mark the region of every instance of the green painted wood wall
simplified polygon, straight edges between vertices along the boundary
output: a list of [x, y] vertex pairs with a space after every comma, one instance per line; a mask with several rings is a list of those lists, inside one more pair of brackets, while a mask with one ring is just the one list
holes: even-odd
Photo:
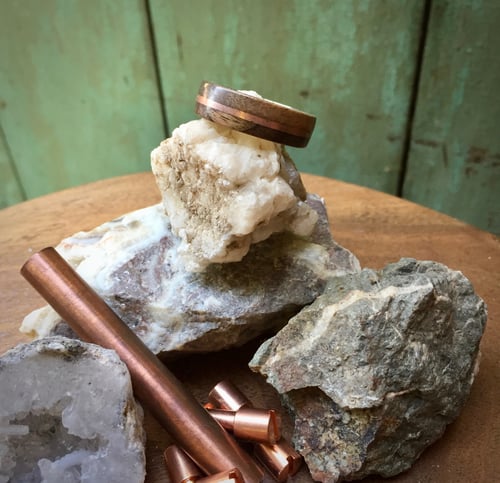
[[0, 0], [0, 207], [47, 193], [98, 179], [149, 169], [149, 152], [179, 124], [194, 118], [194, 98], [201, 80], [209, 80], [237, 88], [252, 89], [270, 98], [316, 114], [318, 121], [308, 148], [289, 150], [302, 171], [334, 177], [406, 197], [496, 233], [500, 233], [500, 43], [500, 3], [496, 0], [41, 0]]

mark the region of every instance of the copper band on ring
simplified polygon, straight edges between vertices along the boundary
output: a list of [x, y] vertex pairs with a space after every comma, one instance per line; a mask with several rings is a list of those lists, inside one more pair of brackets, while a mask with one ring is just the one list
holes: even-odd
[[225, 105], [213, 100], [200, 95], [197, 95], [196, 102], [210, 108], [214, 108], [220, 111], [253, 123], [278, 131], [282, 131], [295, 136], [303, 136], [303, 130], [292, 126], [288, 126], [282, 123], [251, 114], [252, 113], [247, 112]]
[[255, 96], [248, 93], [231, 89], [204, 81], [201, 85], [196, 100], [196, 113], [202, 117], [213, 122], [250, 135], [278, 143], [298, 147], [305, 147], [310, 139], [317, 118], [309, 114], [282, 104]]

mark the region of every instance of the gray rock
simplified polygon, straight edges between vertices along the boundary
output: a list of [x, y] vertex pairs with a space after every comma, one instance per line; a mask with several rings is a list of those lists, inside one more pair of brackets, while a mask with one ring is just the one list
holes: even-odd
[[408, 469], [426, 447], [440, 437], [448, 424], [457, 417], [468, 396], [478, 364], [479, 343], [486, 323], [486, 309], [482, 300], [475, 294], [469, 281], [460, 273], [437, 263], [403, 259], [377, 272], [371, 270], [332, 279], [323, 294], [298, 314], [275, 336], [261, 345], [250, 364], [251, 368], [263, 374], [282, 396], [283, 401], [295, 418], [294, 445], [303, 455], [314, 479], [331, 482], [356, 479], [372, 474], [388, 477]]
[[[240, 345], [265, 332], [278, 329], [305, 305], [310, 303], [325, 289], [327, 278], [360, 270], [358, 261], [352, 254], [333, 241], [324, 204], [317, 196], [308, 195], [306, 203], [318, 213], [318, 219], [311, 237], [305, 238], [286, 232], [277, 234], [251, 247], [249, 252], [241, 262], [208, 265], [204, 271], [194, 273], [186, 270], [178, 254], [179, 239], [170, 231], [169, 221], [159, 205], [139, 210], [88, 232], [82, 232], [62, 241], [57, 248], [60, 253], [124, 320], [155, 353], [197, 352], [214, 351]], [[69, 335], [67, 327], [51, 309], [45, 308], [27, 316], [21, 330], [43, 336], [54, 333]]]
[[145, 477], [144, 432], [142, 428], [142, 409], [135, 403], [128, 371], [115, 352], [76, 340], [53, 337], [18, 346], [6, 353], [0, 360], [0, 482], [20, 482], [70, 483], [84, 481], [118, 483], [143, 482]]

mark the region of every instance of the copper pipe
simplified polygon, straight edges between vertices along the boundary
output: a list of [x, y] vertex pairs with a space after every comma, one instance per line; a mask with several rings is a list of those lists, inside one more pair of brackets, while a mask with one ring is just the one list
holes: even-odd
[[174, 445], [170, 445], [164, 452], [164, 457], [169, 477], [171, 483], [193, 483], [195, 482], [204, 476], [203, 472], [199, 469], [190, 457], [181, 449]]
[[169, 433], [177, 444], [183, 447], [196, 464], [209, 475], [237, 467], [241, 471], [246, 482], [260, 482], [263, 477], [263, 472], [251, 458], [239, 446], [236, 442], [207, 412], [164, 365], [54, 249], [50, 247], [35, 254], [25, 263], [21, 270], [22, 275], [47, 301], [83, 340], [95, 343], [105, 348], [114, 349], [129, 369], [135, 394]]
[[233, 468], [233, 469], [222, 472], [212, 475], [207, 476], [198, 480], [197, 479], [197, 483], [246, 483], [241, 473], [237, 468]]
[[277, 414], [274, 410], [263, 409], [257, 408], [243, 407], [236, 411], [231, 411], [220, 409], [208, 409], [210, 415], [215, 419], [226, 429], [232, 432], [236, 438], [248, 441], [275, 444], [280, 437], [280, 431]]
[[[278, 481], [283, 481], [298, 472], [302, 462], [302, 458], [285, 439], [282, 438], [274, 444], [259, 443], [255, 445], [255, 455], [261, 462]], [[252, 403], [240, 390], [229, 381], [226, 380], [219, 383], [210, 391], [209, 396], [210, 403], [224, 409], [228, 409], [236, 411], [240, 408], [253, 408]]]

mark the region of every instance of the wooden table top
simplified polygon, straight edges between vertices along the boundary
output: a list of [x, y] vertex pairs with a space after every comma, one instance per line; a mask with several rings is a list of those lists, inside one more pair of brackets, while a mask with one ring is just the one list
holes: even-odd
[[[458, 419], [448, 427], [443, 437], [425, 452], [411, 470], [390, 480], [400, 482], [469, 482], [498, 481], [500, 468], [500, 240], [494, 236], [444, 215], [401, 199], [365, 188], [312, 175], [302, 175], [308, 191], [319, 194], [326, 202], [334, 238], [358, 257], [363, 267], [380, 268], [403, 257], [438, 261], [463, 272], [472, 282], [476, 291], [487, 303], [489, 314], [486, 330], [481, 344], [482, 356], [480, 370], [467, 403]], [[45, 304], [19, 273], [20, 267], [31, 254], [47, 246], [58, 244], [61, 239], [81, 230], [87, 230], [127, 212], [159, 202], [160, 196], [151, 173], [142, 173], [97, 182], [55, 193], [0, 210], [0, 353], [29, 338], [17, 331], [22, 318], [32, 310]], [[151, 418], [146, 416], [148, 468], [147, 482], [166, 481], [161, 454], [168, 438]], [[202, 377], [193, 374], [200, 365], [196, 358], [193, 363], [170, 369], [181, 371], [183, 379], [188, 386], [206, 385], [223, 378], [204, 367]], [[214, 371], [225, 369], [228, 354], [213, 356]], [[245, 360], [234, 360], [232, 371], [246, 371]], [[370, 478], [365, 481], [384, 481], [377, 478]]]

